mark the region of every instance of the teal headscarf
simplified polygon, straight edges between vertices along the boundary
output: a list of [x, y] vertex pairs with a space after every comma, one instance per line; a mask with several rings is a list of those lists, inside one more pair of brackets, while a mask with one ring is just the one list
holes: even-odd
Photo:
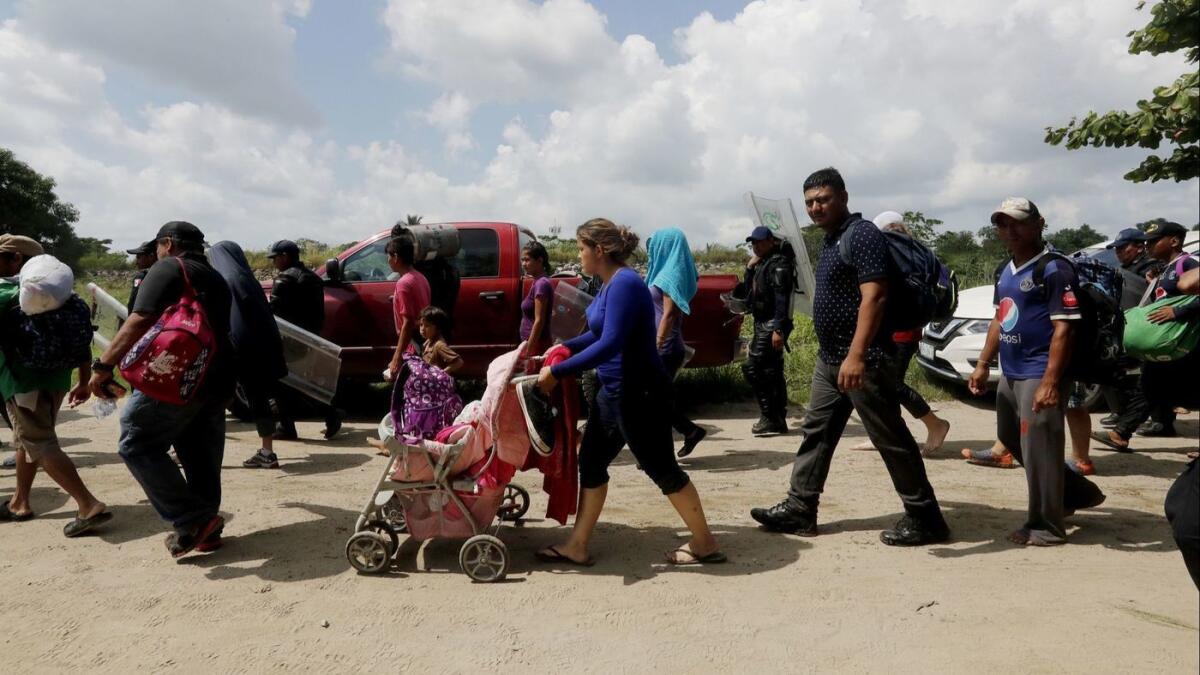
[[690, 302], [696, 293], [698, 284], [698, 272], [686, 236], [682, 230], [673, 227], [663, 229], [654, 233], [647, 243], [649, 263], [646, 281], [648, 286], [655, 286], [671, 298], [684, 314], [690, 314]]

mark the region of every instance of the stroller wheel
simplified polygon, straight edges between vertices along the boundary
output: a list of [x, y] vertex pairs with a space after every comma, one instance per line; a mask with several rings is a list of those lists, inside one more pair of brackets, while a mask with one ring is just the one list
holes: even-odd
[[371, 520], [366, 523], [361, 531], [368, 531], [377, 533], [383, 535], [388, 541], [389, 547], [389, 557], [393, 557], [398, 549], [399, 545], [399, 538], [396, 530], [389, 522], [382, 520]]
[[501, 520], [508, 521], [517, 521], [527, 513], [530, 507], [531, 499], [527, 490], [517, 484], [510, 484], [504, 488], [503, 500], [499, 510]]
[[373, 531], [361, 531], [351, 536], [346, 545], [346, 554], [351, 566], [359, 572], [373, 574], [383, 571], [387, 566], [391, 558], [388, 547], [389, 541], [385, 536]]
[[407, 526], [402, 502], [398, 496], [394, 495], [378, 509], [378, 514], [379, 518], [387, 523], [395, 533], [405, 533], [407, 530]]
[[460, 565], [464, 572], [473, 580], [479, 582], [495, 582], [505, 579], [509, 562], [508, 552], [504, 543], [494, 536], [482, 534], [473, 536], [465, 542], [460, 550], [459, 559]]

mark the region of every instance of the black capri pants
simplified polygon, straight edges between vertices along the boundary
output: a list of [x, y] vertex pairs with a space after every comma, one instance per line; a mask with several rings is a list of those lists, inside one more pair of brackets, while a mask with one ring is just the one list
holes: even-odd
[[674, 454], [671, 420], [673, 412], [670, 394], [667, 390], [656, 393], [662, 387], [635, 386], [625, 383], [618, 397], [602, 386], [597, 395], [591, 410], [579, 453], [580, 483], [584, 489], [593, 489], [606, 485], [609, 480], [608, 467], [627, 443], [644, 473], [648, 475], [665, 495], [677, 493], [689, 484], [689, 477], [680, 467]]

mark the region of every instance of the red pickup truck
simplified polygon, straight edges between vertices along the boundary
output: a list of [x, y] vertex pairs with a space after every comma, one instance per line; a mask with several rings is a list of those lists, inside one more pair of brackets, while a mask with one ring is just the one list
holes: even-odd
[[[491, 360], [519, 344], [520, 306], [533, 281], [521, 274], [520, 253], [524, 244], [537, 238], [529, 231], [512, 223], [484, 222], [451, 223], [458, 231], [460, 248], [450, 261], [461, 276], [451, 345], [466, 361], [461, 377], [483, 377]], [[342, 378], [356, 380], [378, 380], [391, 357], [397, 340], [391, 303], [395, 283], [384, 250], [391, 230], [384, 230], [364, 240], [337, 256], [335, 271], [331, 262], [315, 271], [327, 280], [325, 291], [326, 320], [321, 336], [342, 347]], [[728, 364], [740, 353], [741, 316], [731, 315], [718, 296], [733, 289], [738, 280], [734, 275], [705, 275], [700, 278], [699, 289], [691, 304], [693, 313], [684, 320], [684, 338], [696, 352], [688, 367], [704, 367]], [[579, 284], [580, 276], [559, 275], [552, 278], [553, 283]]]

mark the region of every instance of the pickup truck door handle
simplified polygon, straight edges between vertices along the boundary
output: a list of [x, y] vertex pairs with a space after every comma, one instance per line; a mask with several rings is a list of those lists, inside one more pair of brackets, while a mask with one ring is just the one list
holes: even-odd
[[503, 299], [505, 293], [502, 291], [492, 291], [488, 292], [481, 292], [478, 297], [485, 301], [494, 302]]

